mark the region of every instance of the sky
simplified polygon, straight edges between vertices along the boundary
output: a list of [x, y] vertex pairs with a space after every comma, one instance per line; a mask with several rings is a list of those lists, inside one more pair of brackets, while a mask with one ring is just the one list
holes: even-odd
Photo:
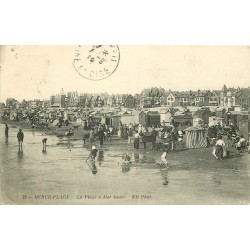
[[105, 92], [109, 93], [130, 94], [140, 93], [144, 88], [155, 87], [161, 87], [168, 89], [181, 91], [183, 90], [214, 89], [219, 90], [225, 84], [229, 87], [250, 87], [250, 48], [247, 46], [173, 46], [119, 45], [120, 56], [120, 60], [115, 72], [105, 79], [96, 81], [88, 80], [77, 73], [72, 63], [77, 45], [71, 46], [67, 45], [63, 46], [0, 46], [0, 63], [1, 67], [0, 78], [0, 101], [4, 102], [7, 98], [12, 97], [18, 100], [48, 99], [53, 94], [59, 94], [62, 88], [66, 92], [73, 91], [77, 91], [81, 93], [101, 93]]

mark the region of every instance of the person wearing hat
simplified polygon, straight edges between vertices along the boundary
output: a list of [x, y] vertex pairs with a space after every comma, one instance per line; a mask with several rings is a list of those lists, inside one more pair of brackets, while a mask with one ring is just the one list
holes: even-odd
[[90, 154], [86, 161], [88, 161], [90, 158], [92, 162], [93, 161], [94, 161], [97, 155], [97, 151], [98, 151], [95, 146], [92, 146]]

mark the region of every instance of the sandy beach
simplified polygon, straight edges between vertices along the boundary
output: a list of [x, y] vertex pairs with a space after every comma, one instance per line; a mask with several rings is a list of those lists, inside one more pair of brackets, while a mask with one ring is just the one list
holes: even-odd
[[[90, 151], [90, 145], [88, 141], [78, 140], [71, 138], [58, 138], [54, 135], [45, 134], [48, 140], [46, 153], [42, 151], [42, 138], [44, 138], [44, 131], [39, 131], [23, 128], [25, 137], [22, 152], [19, 152], [16, 135], [19, 126], [10, 125], [10, 136], [6, 144], [2, 132], [0, 137], [1, 145], [1, 203], [6, 204], [249, 204], [250, 200], [249, 190], [250, 186], [249, 176], [250, 170], [249, 164], [250, 154], [246, 153], [231, 156], [231, 158], [220, 161], [216, 160], [212, 154], [212, 148], [188, 149], [178, 149], [168, 154], [169, 169], [165, 172], [155, 165], [160, 159], [161, 151], [151, 150], [151, 143], [148, 143], [146, 150], [141, 143], [139, 150], [134, 149], [132, 144], [128, 145], [127, 140], [116, 138], [111, 141], [104, 141], [103, 148], [96, 142], [98, 152], [95, 165], [97, 172], [93, 174], [93, 166], [86, 161]], [[127, 153], [131, 158], [132, 164], [128, 167], [124, 167], [121, 163], [123, 153]], [[168, 185], [163, 185], [164, 179], [168, 179]], [[1, 132], [5, 127], [1, 124]]]

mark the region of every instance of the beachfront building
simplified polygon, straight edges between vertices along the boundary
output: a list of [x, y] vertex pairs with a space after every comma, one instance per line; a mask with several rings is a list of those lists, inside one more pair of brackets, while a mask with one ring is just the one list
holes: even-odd
[[160, 118], [160, 122], [162, 126], [167, 126], [171, 124], [172, 122], [173, 117], [172, 119], [172, 117], [173, 115], [170, 109], [160, 109], [159, 112]]
[[73, 91], [75, 92], [68, 92], [67, 95], [67, 103], [69, 107], [78, 107], [79, 105], [79, 96], [77, 91]]
[[250, 89], [249, 87], [247, 88], [241, 89], [236, 93], [235, 97], [235, 101], [236, 105], [238, 105], [244, 108], [245, 109], [246, 109], [250, 110]]
[[176, 99], [175, 94], [176, 96], [177, 92], [173, 92], [171, 91], [167, 94], [166, 98], [167, 100], [166, 105], [169, 106], [174, 106], [175, 103], [176, 105]]
[[236, 105], [236, 94], [239, 89], [238, 90], [234, 88], [227, 88], [226, 85], [224, 85], [221, 92], [220, 93], [220, 106], [227, 107], [232, 107]]
[[207, 106], [209, 105], [210, 91], [204, 90], [206, 91], [197, 90], [199, 91], [193, 92], [194, 104], [196, 106], [202, 107], [203, 106]]
[[219, 106], [220, 104], [220, 91], [216, 90], [214, 90], [210, 92], [209, 100], [208, 102], [209, 106]]

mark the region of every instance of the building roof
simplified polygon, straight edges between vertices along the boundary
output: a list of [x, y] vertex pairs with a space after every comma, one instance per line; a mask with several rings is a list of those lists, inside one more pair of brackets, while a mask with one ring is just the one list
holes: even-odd
[[213, 90], [212, 92], [213, 92], [218, 96], [220, 96], [221, 91], [217, 90]]
[[206, 109], [200, 109], [194, 112], [194, 116], [199, 116], [204, 114], [209, 111]]

